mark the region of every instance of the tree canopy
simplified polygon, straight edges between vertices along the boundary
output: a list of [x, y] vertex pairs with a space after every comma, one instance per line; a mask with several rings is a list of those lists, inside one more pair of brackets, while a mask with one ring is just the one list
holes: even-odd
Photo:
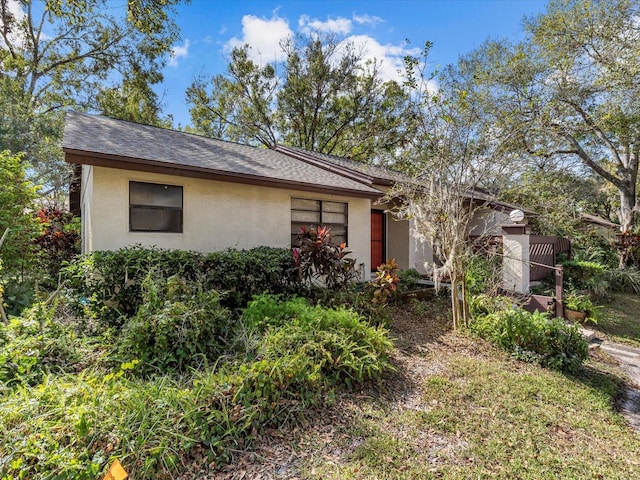
[[[85, 110], [95, 110], [116, 116], [130, 116], [134, 110], [146, 119], [157, 114], [157, 98], [149, 86], [162, 81], [160, 70], [172, 44], [178, 37], [178, 29], [170, 14], [179, 0], [128, 0], [126, 10], [119, 11], [107, 0], [40, 1], [22, 0], [0, 0], [0, 61], [3, 67], [0, 73], [0, 149], [26, 153], [25, 157], [36, 176], [35, 180], [53, 189], [66, 189], [68, 171], [63, 163], [58, 143], [62, 130], [62, 111], [70, 107]], [[134, 87], [140, 98], [138, 106], [131, 103], [135, 98], [126, 91]], [[114, 97], [118, 92], [121, 98], [127, 97], [129, 104], [123, 107]]]
[[640, 105], [637, 101], [640, 91], [640, 31], [638, 3], [634, 0], [551, 0], [544, 14], [525, 20], [526, 39], [521, 42], [491, 41], [461, 60], [461, 70], [475, 81], [476, 87], [493, 105], [493, 121], [497, 134], [508, 140], [508, 148], [551, 172], [561, 166], [586, 175], [590, 173], [614, 186], [619, 196], [617, 217], [622, 232], [631, 230], [640, 209], [640, 201], [637, 194], [640, 145]]
[[205, 77], [197, 78], [187, 91], [193, 125], [197, 133], [235, 141], [272, 147], [277, 143], [360, 160], [367, 160], [398, 148], [406, 140], [407, 95], [401, 84], [394, 81], [383, 81], [376, 62], [364, 60], [364, 53], [353, 44], [338, 42], [334, 38], [313, 36], [292, 38], [281, 45], [284, 61], [277, 63], [262, 65], [251, 59], [249, 46], [234, 49], [231, 53], [227, 74], [215, 76], [210, 80]]

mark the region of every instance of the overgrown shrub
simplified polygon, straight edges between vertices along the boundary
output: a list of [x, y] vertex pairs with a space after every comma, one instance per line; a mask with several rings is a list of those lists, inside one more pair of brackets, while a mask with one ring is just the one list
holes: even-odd
[[241, 250], [229, 249], [224, 251], [208, 253], [203, 259], [200, 280], [205, 288], [219, 291], [224, 294], [221, 301], [223, 305], [233, 309], [244, 308], [254, 295], [265, 293], [280, 294], [287, 296], [299, 294], [305, 291], [305, 287], [301, 284], [295, 269], [293, 254], [289, 248], [277, 248], [261, 246], [248, 250]]
[[615, 268], [605, 270], [603, 277], [607, 283], [610, 291], [616, 291], [616, 292], [640, 294], [640, 270], [635, 267], [628, 267], [623, 269]]
[[215, 291], [207, 291], [176, 276], [169, 277], [166, 281], [154, 280], [150, 273], [142, 284], [142, 303], [135, 316], [125, 322], [118, 345], [120, 360], [137, 360], [141, 362], [139, 370], [144, 373], [184, 373], [188, 369], [214, 363], [224, 352], [230, 331], [231, 321], [231, 313], [220, 305], [220, 295]]
[[253, 295], [265, 292], [289, 295], [301, 292], [302, 288], [296, 278], [291, 250], [287, 249], [260, 247], [250, 250], [226, 250], [205, 255], [195, 252], [179, 250], [166, 250], [133, 246], [114, 251], [96, 251], [73, 262], [63, 270], [63, 275], [76, 296], [80, 298], [79, 307], [88, 315], [99, 317], [106, 325], [121, 326], [125, 319], [134, 316], [142, 301], [142, 281], [152, 269], [157, 278], [168, 278], [175, 275], [187, 281], [199, 281], [204, 290], [215, 290], [222, 293], [221, 305], [234, 309], [244, 307]]
[[563, 263], [564, 275], [564, 281], [572, 290], [597, 290], [602, 291], [607, 290], [608, 285], [602, 285], [603, 275], [607, 268], [605, 265], [595, 262], [589, 261], [580, 261], [572, 260]]
[[510, 297], [498, 295], [498, 296], [486, 294], [480, 294], [471, 297], [469, 303], [470, 312], [473, 317], [477, 317], [495, 313], [514, 307], [514, 299]]
[[380, 308], [372, 302], [373, 290], [366, 288], [366, 284], [358, 283], [354, 283], [336, 291], [320, 288], [316, 289], [312, 289], [305, 295], [311, 303], [316, 303], [327, 308], [338, 308], [342, 307], [352, 309], [356, 312], [371, 325], [379, 325], [388, 326], [390, 322], [390, 316], [386, 309]]
[[[354, 312], [342, 309], [332, 310], [311, 306], [301, 298], [283, 302], [272, 296], [262, 295], [246, 310], [246, 328], [254, 333], [246, 357], [219, 364], [192, 376], [157, 376], [141, 379], [129, 374], [134, 362], [129, 362], [112, 374], [87, 370], [78, 375], [44, 376], [40, 385], [32, 390], [21, 386], [5, 395], [0, 406], [0, 478], [28, 478], [34, 480], [53, 478], [93, 479], [102, 477], [113, 458], [119, 458], [133, 479], [145, 480], [183, 476], [205, 479], [208, 470], [231, 460], [235, 451], [246, 448], [256, 432], [268, 425], [279, 424], [291, 419], [308, 403], [331, 399], [332, 389], [355, 381], [378, 377], [389, 365], [387, 355], [391, 346], [384, 329], [367, 326]], [[174, 296], [180, 297], [184, 287], [176, 283]]]
[[471, 295], [479, 295], [485, 293], [494, 293], [498, 286], [502, 284], [501, 272], [501, 259], [498, 255], [491, 256], [480, 254], [470, 255], [466, 264], [465, 275], [465, 279], [467, 292]]
[[53, 316], [57, 305], [46, 305], [41, 301], [24, 311], [22, 317], [12, 317], [8, 324], [0, 323], [0, 382], [9, 385], [23, 383], [27, 385], [36, 385], [46, 373], [76, 372], [86, 367], [89, 362], [97, 362], [105, 353], [93, 344], [93, 339], [79, 334], [75, 325], [63, 323]]
[[519, 359], [566, 372], [575, 372], [579, 370], [583, 362], [588, 356], [588, 348], [576, 325], [569, 325], [560, 319], [551, 319], [539, 312], [531, 313], [518, 308], [511, 308], [494, 313], [476, 317], [470, 325], [472, 331], [492, 343], [504, 349]]
[[386, 357], [392, 346], [383, 327], [374, 327], [367, 324], [353, 310], [344, 308], [329, 309], [319, 306], [311, 306], [305, 299], [299, 298], [283, 301], [273, 295], [262, 295], [251, 301], [243, 315], [244, 325], [250, 330], [265, 332], [264, 341], [254, 350], [257, 358], [275, 359], [288, 355], [301, 355], [311, 363], [311, 371], [322, 372], [325, 383], [332, 384], [344, 382], [348, 383], [376, 377], [389, 366]]
[[421, 276], [419, 272], [415, 269], [411, 268], [409, 269], [400, 270], [396, 273], [399, 279], [398, 286], [398, 290], [401, 292], [406, 292], [414, 290], [418, 287]]
[[64, 262], [69, 262], [80, 253], [80, 219], [72, 214], [53, 207], [46, 207], [39, 210], [36, 215], [41, 225], [42, 232], [33, 240], [38, 249], [39, 262], [42, 266], [42, 272], [47, 275], [43, 278], [45, 285], [56, 288], [60, 269]]

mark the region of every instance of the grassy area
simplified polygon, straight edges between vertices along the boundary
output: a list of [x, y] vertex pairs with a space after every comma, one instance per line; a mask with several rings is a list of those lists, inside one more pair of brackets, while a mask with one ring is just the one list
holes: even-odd
[[[349, 479], [481, 478], [524, 479], [560, 478], [585, 479], [640, 479], [640, 435], [629, 428], [617, 410], [621, 381], [610, 359], [601, 354], [592, 357], [578, 376], [569, 376], [517, 361], [482, 341], [441, 329], [447, 315], [418, 304], [408, 312], [395, 311], [392, 331], [398, 346], [394, 359], [396, 371], [382, 382], [367, 389], [338, 397], [336, 406], [309, 417], [307, 428], [267, 432], [258, 443], [256, 453], [249, 454], [240, 465], [249, 475], [260, 471], [264, 478]], [[234, 478], [230, 471], [215, 478]]]
[[606, 302], [603, 307], [604, 314], [602, 319], [593, 328], [607, 335], [613, 340], [640, 346], [640, 296], [631, 294], [612, 293]]
[[306, 478], [358, 479], [363, 478], [505, 478], [610, 478], [640, 478], [640, 439], [628, 429], [613, 407], [610, 380], [593, 371], [581, 379], [569, 379], [562, 375], [512, 361], [497, 354], [489, 356], [454, 353], [443, 358], [442, 351], [425, 360], [439, 363], [442, 369], [426, 378], [420, 386], [420, 401], [411, 408], [395, 408], [394, 402], [381, 402], [373, 398], [349, 404], [352, 420], [343, 439], [348, 442], [344, 457], [336, 464], [311, 461], [306, 466]]

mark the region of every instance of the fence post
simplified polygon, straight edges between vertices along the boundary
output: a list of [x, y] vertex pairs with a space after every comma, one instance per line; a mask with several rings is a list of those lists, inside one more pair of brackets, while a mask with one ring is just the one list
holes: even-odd
[[557, 318], [564, 318], [563, 299], [563, 265], [556, 265], [555, 272], [555, 279], [556, 315]]

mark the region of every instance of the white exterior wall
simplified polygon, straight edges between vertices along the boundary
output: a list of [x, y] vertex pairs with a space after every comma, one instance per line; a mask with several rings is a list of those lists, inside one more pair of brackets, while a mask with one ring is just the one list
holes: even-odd
[[512, 291], [525, 294], [529, 293], [530, 279], [530, 266], [529, 262], [530, 246], [530, 236], [526, 234], [511, 234], [503, 233], [503, 288], [508, 291]]
[[86, 253], [93, 250], [93, 234], [92, 211], [93, 181], [93, 166], [82, 165], [81, 184], [81, 195], [80, 197], [82, 217], [81, 216], [82, 228], [81, 243], [82, 253]]
[[503, 232], [501, 229], [502, 225], [511, 223], [508, 213], [494, 210], [488, 208], [484, 208], [476, 211], [470, 225], [470, 236], [495, 235], [499, 235]]
[[[112, 250], [137, 244], [169, 249], [179, 249], [206, 252], [223, 250], [227, 248], [248, 249], [259, 246], [288, 247], [291, 241], [291, 197], [348, 202], [348, 249], [352, 251], [351, 257], [356, 259], [356, 266], [370, 271], [370, 215], [371, 201], [367, 199], [225, 182], [185, 177], [87, 166], [83, 168], [83, 188], [82, 205], [83, 227], [83, 252], [98, 250]], [[183, 233], [129, 232], [129, 181], [136, 181], [183, 186]]]
[[416, 234], [417, 228], [415, 219], [411, 219], [409, 222], [410, 240], [409, 261], [409, 267], [415, 269], [422, 274], [428, 273], [427, 264], [433, 264], [433, 253], [431, 245], [426, 241], [422, 241], [418, 239]]

